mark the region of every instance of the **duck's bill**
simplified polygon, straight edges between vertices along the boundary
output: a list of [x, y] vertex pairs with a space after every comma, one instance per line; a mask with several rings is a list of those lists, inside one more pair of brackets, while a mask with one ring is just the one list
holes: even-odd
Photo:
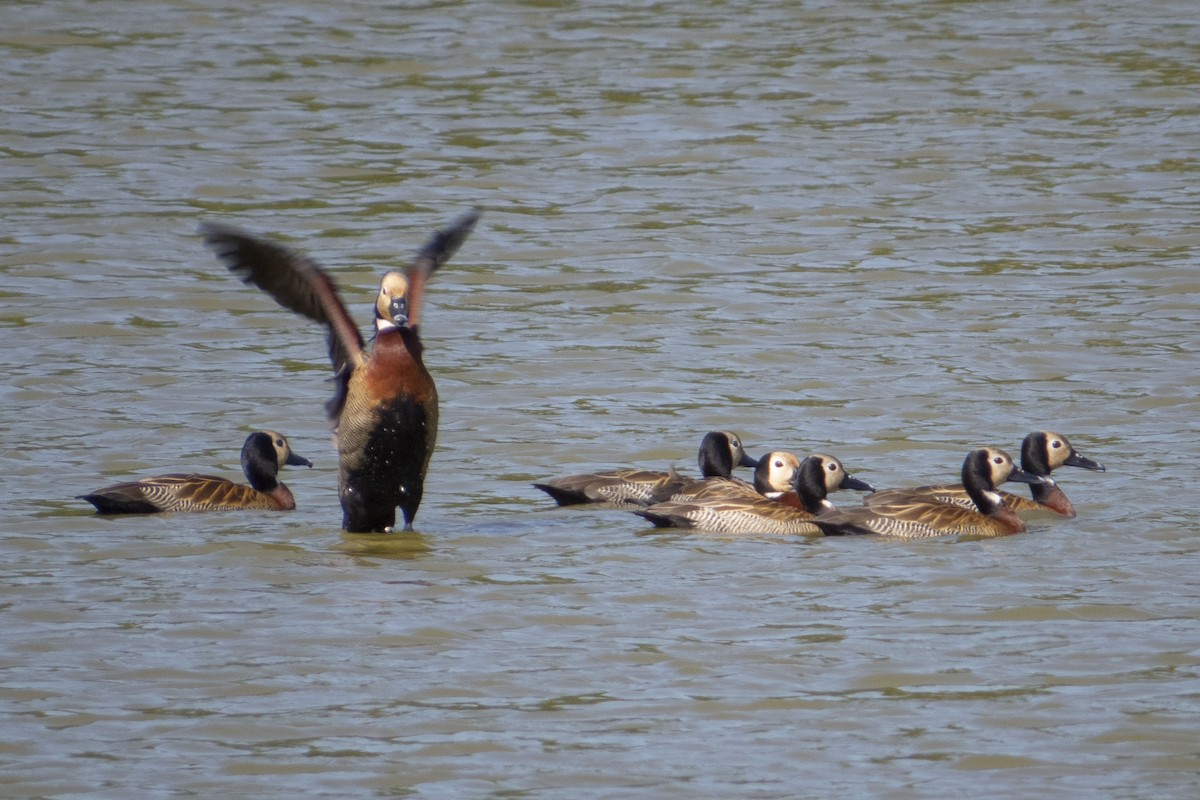
[[1014, 468], [1007, 479], [1008, 481], [1025, 483], [1030, 484], [1045, 484], [1051, 482], [1042, 477], [1020, 469]]
[[1106, 471], [1105, 465], [1085, 457], [1077, 453], [1072, 453], [1070, 457], [1064, 462], [1064, 465], [1082, 468], [1095, 471]]
[[307, 459], [292, 452], [284, 463], [293, 466], [301, 466], [312, 467], [312, 463]]
[[856, 490], [870, 492], [874, 492], [875, 488], [868, 482], [855, 478], [847, 473], [839, 485], [839, 489], [848, 490]]

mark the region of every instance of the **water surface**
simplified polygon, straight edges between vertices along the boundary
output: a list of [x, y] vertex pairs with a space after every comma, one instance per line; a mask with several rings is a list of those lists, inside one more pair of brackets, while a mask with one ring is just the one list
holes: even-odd
[[[0, 591], [0, 754], [5, 796], [752, 797], [959, 797], [986, 787], [991, 796], [1193, 797], [1200, 782], [1195, 515], [1200, 303], [1197, 130], [1200, 36], [1190, 3], [1039, 3], [465, 3], [416, 7], [365, 3], [54, 0], [5, 5], [0, 163], [0, 366], [5, 370], [0, 481], [7, 512]], [[1058, 429], [1109, 472], [1059, 474], [1079, 518], [1034, 521], [1029, 534], [989, 541], [731, 539], [651, 532], [629, 513], [556, 510], [528, 484], [548, 476], [626, 464], [691, 467], [704, 431], [738, 430], [752, 450], [832, 451], [857, 475], [883, 487], [953, 479], [967, 449], [990, 443], [1015, 451], [1031, 429]], [[232, 222], [308, 250], [338, 277], [348, 304], [365, 324], [379, 273], [402, 265], [433, 228], [471, 205], [486, 210], [478, 230], [431, 286], [423, 333], [442, 398], [442, 429], [415, 535], [382, 538], [341, 534], [334, 454], [321, 410], [330, 390], [322, 332], [226, 274], [194, 234], [201, 220]], [[285, 473], [301, 505], [297, 512], [98, 519], [72, 496], [110, 482], [183, 469], [235, 475], [241, 440], [257, 427], [279, 428], [316, 467]]]

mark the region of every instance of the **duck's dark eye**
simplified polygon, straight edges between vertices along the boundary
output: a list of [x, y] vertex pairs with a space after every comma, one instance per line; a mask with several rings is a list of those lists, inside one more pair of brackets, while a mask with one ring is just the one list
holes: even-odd
[[831, 463], [827, 465], [827, 467], [830, 472], [836, 472], [838, 468], [836, 464], [832, 463]]
[[1000, 465], [1004, 464], [1005, 462], [1004, 458], [999, 456], [993, 457], [993, 463]]
[[784, 465], [782, 461], [783, 460], [776, 460], [773, 465], [777, 468], [782, 468]]
[[1061, 448], [1064, 444], [1059, 440], [1051, 440], [1050, 446], [1055, 449]]
[[283, 439], [276, 439], [274, 444], [278, 447], [283, 447], [284, 443]]

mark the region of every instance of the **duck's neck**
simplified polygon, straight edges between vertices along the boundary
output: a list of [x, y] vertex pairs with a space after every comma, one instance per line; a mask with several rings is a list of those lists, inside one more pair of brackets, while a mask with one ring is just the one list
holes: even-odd
[[1076, 512], [1073, 505], [1059, 486], [1051, 479], [1047, 478], [1048, 484], [1031, 484], [1030, 489], [1034, 501], [1053, 510], [1058, 513], [1067, 516], [1075, 516]]
[[1047, 476], [1043, 476], [1047, 483], [1040, 484], [1030, 484], [1031, 495], [1035, 501], [1045, 504], [1050, 497], [1055, 494], [1063, 494], [1054, 480]]
[[988, 515], [997, 520], [1004, 529], [1005, 533], [1011, 534], [1024, 532], [1026, 528], [1025, 524], [1016, 513], [1005, 505], [1001, 504], [995, 511]]
[[276, 503], [280, 510], [294, 510], [296, 507], [294, 496], [289, 487], [282, 483], [278, 483], [273, 490], [266, 492]]
[[728, 446], [722, 446], [717, 442], [707, 437], [702, 442], [699, 457], [699, 468], [703, 477], [731, 477], [733, 470], [732, 456]]
[[1031, 495], [1034, 501], [1066, 515], [1073, 516], [1075, 512], [1072, 505], [1066, 496], [1050, 476], [1051, 470], [1047, 457], [1044, 442], [1035, 440], [1035, 437], [1028, 437], [1022, 445], [1021, 465], [1023, 471], [1042, 477], [1046, 483], [1030, 485]]
[[1032, 435], [1023, 440], [1021, 455], [1021, 467], [1023, 471], [1040, 476], [1048, 477], [1052, 471], [1048, 462], [1044, 440], [1038, 435]]
[[767, 497], [780, 494], [779, 490], [772, 486], [769, 479], [770, 475], [770, 467], [769, 463], [770, 459], [764, 457], [758, 467], [756, 467], [754, 475], [754, 486], [756, 491], [760, 494]]
[[279, 456], [268, 436], [262, 433], [256, 433], [247, 439], [241, 454], [241, 467], [251, 487], [259, 491], [269, 493], [277, 487], [277, 477], [280, 466]]
[[804, 510], [815, 515], [834, 507], [827, 499], [827, 489], [825, 485], [823, 471], [816, 474], [810, 474], [811, 470], [802, 470], [797, 480], [797, 492]]
[[294, 495], [288, 487], [277, 479], [278, 471], [278, 465], [275, 461], [268, 462], [264, 461], [263, 456], [252, 455], [243, 462], [243, 468], [249, 483], [252, 488], [270, 497], [280, 510], [294, 510], [296, 506]]
[[423, 345], [415, 327], [403, 326], [397, 326], [389, 322], [382, 327], [377, 326], [374, 345], [375, 349], [394, 347], [400, 345], [407, 351], [414, 360], [421, 363], [423, 352]]
[[278, 468], [275, 462], [265, 463], [260, 457], [252, 455], [243, 461], [243, 470], [251, 487], [258, 491], [270, 494], [281, 485], [277, 480]]
[[970, 498], [980, 512], [993, 517], [1000, 509], [1004, 508], [1003, 499], [988, 479], [977, 474], [973, 471], [964, 470], [962, 477], [964, 486]]

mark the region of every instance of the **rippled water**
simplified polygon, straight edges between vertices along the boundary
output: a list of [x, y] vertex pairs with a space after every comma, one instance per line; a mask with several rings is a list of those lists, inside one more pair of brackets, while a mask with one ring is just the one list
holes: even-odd
[[[418, 7], [366, 3], [53, 0], [5, 4], [0, 129], [0, 364], [5, 372], [0, 479], [7, 514], [0, 593], [0, 796], [797, 797], [1105, 796], [1194, 797], [1200, 782], [1196, 511], [1200, 274], [1196, 267], [1200, 27], [1186, 2], [466, 3]], [[1015, 451], [1027, 431], [1056, 428], [1110, 471], [1060, 475], [1080, 517], [1032, 524], [1029, 534], [990, 541], [795, 540], [655, 534], [630, 514], [552, 509], [530, 481], [607, 465], [690, 465], [705, 430], [734, 428], [756, 453], [775, 447], [837, 453], [857, 475], [884, 487], [952, 479], [968, 448], [995, 443]], [[321, 413], [330, 388], [321, 332], [227, 275], [194, 235], [200, 220], [228, 220], [307, 249], [335, 273], [364, 323], [380, 271], [402, 265], [431, 229], [474, 204], [486, 209], [479, 229], [432, 286], [423, 328], [442, 399], [442, 430], [415, 536], [367, 537], [339, 533], [335, 457]], [[190, 468], [233, 475], [246, 431], [278, 427], [316, 468], [285, 473], [301, 505], [297, 512], [98, 519], [72, 496], [116, 480]]]

